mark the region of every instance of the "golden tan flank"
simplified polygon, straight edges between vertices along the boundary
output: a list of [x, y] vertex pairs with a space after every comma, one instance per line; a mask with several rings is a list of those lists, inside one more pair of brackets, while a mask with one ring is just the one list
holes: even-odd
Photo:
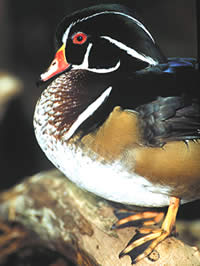
[[[182, 141], [173, 141], [169, 142], [162, 147], [151, 147], [145, 146], [142, 142], [142, 137], [139, 133], [138, 120], [137, 112], [134, 112], [126, 110], [123, 111], [120, 107], [115, 107], [113, 111], [105, 122], [97, 132], [89, 134], [82, 139], [82, 142], [88, 146], [93, 151], [106, 160], [113, 161], [117, 159], [125, 159], [124, 164], [134, 172], [147, 178], [148, 180], [160, 185], [167, 185], [167, 187], [173, 187], [174, 191], [176, 188], [176, 195], [183, 197], [189, 198], [194, 196], [194, 190], [198, 195], [200, 188], [200, 142], [196, 141], [189, 141], [187, 144]], [[187, 192], [191, 188], [193, 191], [193, 195]]]
[[[161, 148], [149, 147], [143, 147], [137, 148], [133, 150], [133, 155], [136, 161], [135, 171], [139, 174], [146, 177], [152, 181], [160, 184], [169, 186], [173, 186], [174, 190], [176, 189], [176, 195], [180, 195], [182, 197], [189, 198], [199, 194], [200, 184], [200, 142], [189, 141], [187, 144], [182, 141], [173, 141], [166, 144]], [[191, 189], [193, 191], [190, 193]]]
[[108, 160], [112, 161], [121, 158], [124, 152], [125, 152], [131, 147], [135, 147], [139, 146], [140, 138], [138, 128], [138, 117], [136, 112], [128, 111], [123, 111], [118, 105], [109, 116], [103, 125], [99, 128], [97, 132], [89, 134], [82, 139], [82, 142], [93, 151]]

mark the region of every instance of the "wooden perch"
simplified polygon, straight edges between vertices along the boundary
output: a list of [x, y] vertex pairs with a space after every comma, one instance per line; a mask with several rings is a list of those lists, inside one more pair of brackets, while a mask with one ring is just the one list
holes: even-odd
[[[47, 171], [26, 179], [20, 184], [9, 190], [0, 194], [0, 217], [4, 222], [14, 220], [22, 225], [30, 234], [34, 233], [35, 241], [53, 250], [58, 252], [63, 256], [70, 259], [77, 265], [100, 265], [104, 266], [119, 265], [127, 266], [131, 265], [131, 260], [128, 255], [120, 259], [118, 257], [119, 252], [123, 249], [134, 234], [134, 228], [128, 228], [117, 230], [110, 230], [111, 226], [117, 220], [113, 214], [113, 209], [108, 202], [78, 188], [64, 177], [58, 170]], [[197, 248], [188, 246], [174, 237], [170, 237], [161, 243], [151, 255], [138, 263], [137, 265], [200, 265], [200, 254]]]

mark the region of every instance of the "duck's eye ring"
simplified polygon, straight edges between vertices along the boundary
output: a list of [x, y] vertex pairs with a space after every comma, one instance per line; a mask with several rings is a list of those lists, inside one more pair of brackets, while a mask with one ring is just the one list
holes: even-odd
[[84, 44], [87, 40], [87, 35], [85, 33], [79, 32], [75, 34], [74, 35], [72, 38], [72, 40], [74, 44], [80, 44], [78, 45]]

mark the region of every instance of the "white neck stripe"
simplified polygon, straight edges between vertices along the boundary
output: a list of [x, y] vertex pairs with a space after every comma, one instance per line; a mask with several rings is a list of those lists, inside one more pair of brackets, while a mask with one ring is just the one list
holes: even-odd
[[100, 73], [109, 73], [114, 71], [118, 69], [120, 65], [120, 61], [117, 62], [117, 63], [114, 67], [98, 69], [96, 68], [89, 68], [89, 56], [91, 49], [93, 45], [94, 44], [90, 43], [89, 44], [86, 51], [83, 61], [81, 64], [82, 65], [73, 65], [73, 69], [78, 69], [87, 70], [91, 72]]
[[112, 67], [108, 68], [103, 68], [99, 69], [95, 68], [85, 68], [85, 65], [74, 65], [73, 64], [72, 69], [80, 69], [89, 71], [95, 73], [103, 74], [110, 73], [117, 70], [120, 66], [120, 61], [118, 61], [116, 65]]
[[146, 62], [151, 65], [155, 65], [159, 63], [152, 58], [143, 54], [138, 52], [132, 48], [129, 47], [119, 41], [116, 40], [110, 37], [106, 36], [102, 36], [100, 37], [109, 41], [109, 42], [115, 45], [125, 52], [133, 57], [143, 61]]
[[82, 69], [88, 69], [89, 67], [89, 56], [91, 49], [93, 45], [94, 44], [90, 43], [89, 44], [86, 51], [83, 61], [81, 65]]
[[81, 19], [71, 23], [63, 35], [62, 42], [65, 43], [66, 43], [67, 37], [68, 39], [69, 32], [72, 26], [78, 23], [79, 22], [84, 21], [97, 16], [99, 15], [106, 14], [114, 14], [124, 16], [134, 21], [138, 26], [144, 30], [154, 43], [155, 43], [155, 42], [151, 34], [150, 33], [142, 23], [138, 20], [129, 15], [119, 12], [115, 11], [104, 11], [102, 12], [96, 13], [87, 17], [85, 17]]
[[79, 115], [77, 119], [72, 125], [69, 130], [64, 136], [64, 140], [66, 140], [70, 139], [75, 132], [83, 122], [93, 114], [102, 104], [105, 100], [110, 94], [112, 89], [112, 87], [109, 87], [92, 103]]

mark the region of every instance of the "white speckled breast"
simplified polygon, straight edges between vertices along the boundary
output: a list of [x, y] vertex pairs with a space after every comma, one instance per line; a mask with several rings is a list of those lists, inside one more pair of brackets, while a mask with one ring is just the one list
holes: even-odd
[[170, 188], [152, 185], [147, 179], [136, 174], [129, 172], [119, 160], [109, 164], [102, 160], [96, 160], [97, 155], [96, 155], [90, 151], [88, 152], [82, 150], [81, 145], [78, 147], [71, 142], [66, 141], [65, 134], [67, 134], [67, 130], [63, 129], [60, 132], [59, 127], [60, 124], [59, 119], [55, 124], [53, 120], [60, 114], [55, 112], [55, 106], [59, 105], [58, 97], [60, 97], [57, 92], [57, 99], [54, 93], [55, 87], [49, 86], [42, 94], [35, 108], [34, 121], [34, 125], [36, 137], [39, 144], [49, 160], [71, 180], [79, 186], [106, 199], [122, 203], [142, 206], [157, 207], [164, 206], [169, 204], [169, 198]]

